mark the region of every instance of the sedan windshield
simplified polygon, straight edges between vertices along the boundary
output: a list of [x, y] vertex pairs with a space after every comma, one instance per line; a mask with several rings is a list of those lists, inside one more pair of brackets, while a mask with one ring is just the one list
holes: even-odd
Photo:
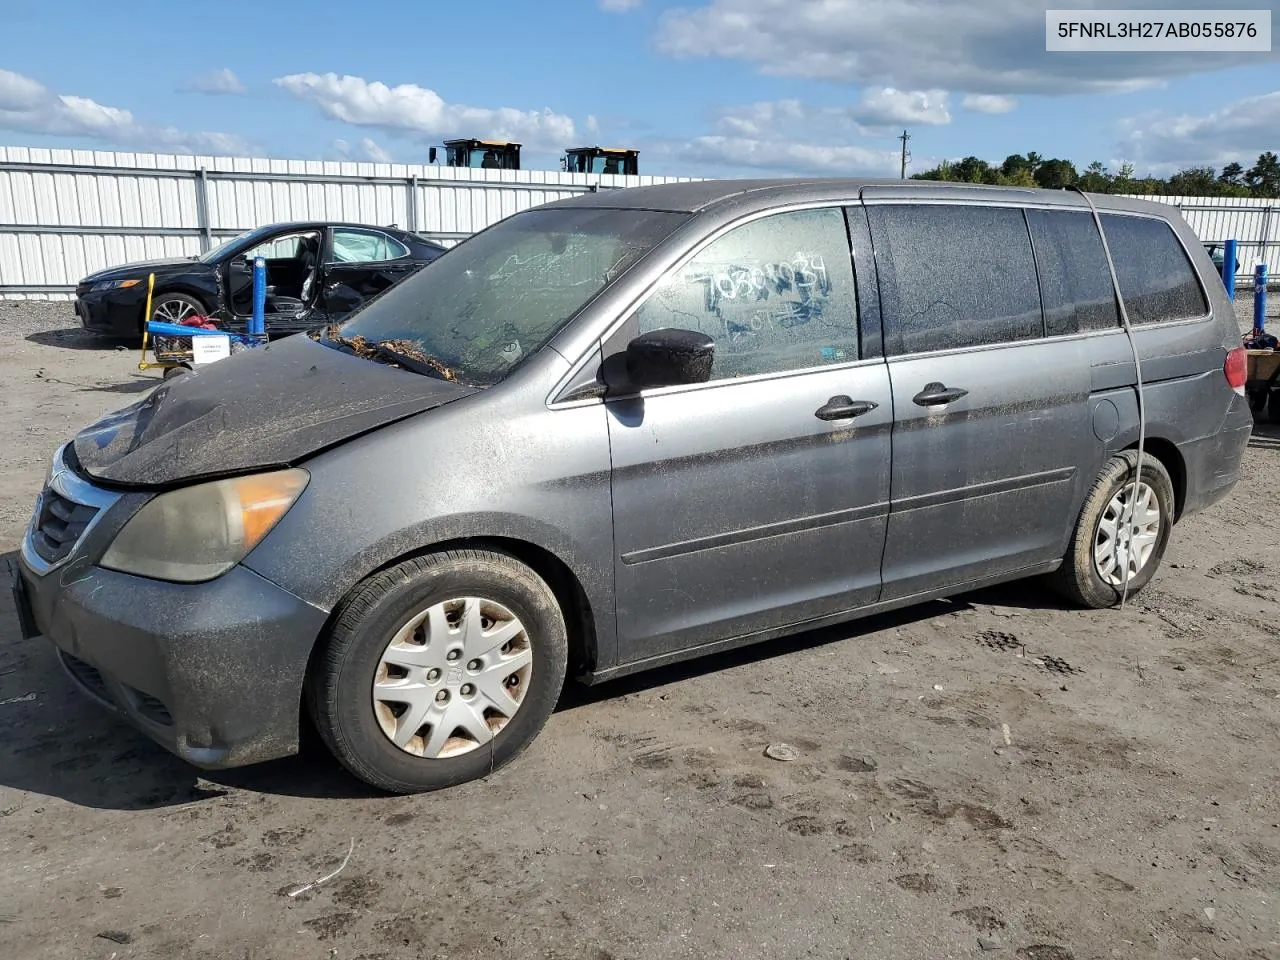
[[496, 383], [541, 348], [594, 297], [688, 218], [680, 213], [596, 208], [533, 209], [513, 216], [476, 235], [366, 305], [323, 339], [332, 346], [392, 344], [398, 353], [425, 356], [461, 381], [481, 386]]

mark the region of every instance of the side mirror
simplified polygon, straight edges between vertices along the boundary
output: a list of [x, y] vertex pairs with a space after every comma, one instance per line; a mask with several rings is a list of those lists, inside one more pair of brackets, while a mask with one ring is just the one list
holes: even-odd
[[635, 389], [701, 383], [710, 380], [714, 358], [714, 341], [705, 334], [683, 329], [660, 329], [639, 336], [629, 343], [624, 354], [626, 375], [629, 386]]

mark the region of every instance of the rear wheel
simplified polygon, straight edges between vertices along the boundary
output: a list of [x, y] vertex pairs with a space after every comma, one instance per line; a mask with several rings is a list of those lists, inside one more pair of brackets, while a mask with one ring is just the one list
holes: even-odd
[[1086, 499], [1061, 566], [1054, 576], [1055, 585], [1068, 598], [1084, 606], [1101, 609], [1119, 603], [1127, 580], [1130, 597], [1139, 592], [1153, 577], [1164, 554], [1172, 528], [1174, 512], [1173, 486], [1165, 467], [1151, 455], [1144, 456], [1141, 475], [1135, 489], [1136, 451], [1125, 451], [1111, 458], [1095, 481]]
[[563, 682], [568, 648], [564, 618], [552, 590], [533, 571], [510, 556], [492, 551], [456, 550], [409, 560], [368, 579], [346, 600], [325, 644], [314, 660], [308, 681], [308, 705], [317, 729], [331, 752], [356, 776], [381, 789], [398, 793], [422, 792], [458, 784], [489, 774], [517, 756], [537, 735], [555, 707]]

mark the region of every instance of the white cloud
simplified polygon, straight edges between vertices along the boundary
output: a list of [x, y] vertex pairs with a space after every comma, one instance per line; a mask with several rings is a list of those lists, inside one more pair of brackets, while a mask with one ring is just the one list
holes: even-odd
[[811, 107], [795, 99], [764, 101], [730, 109], [716, 121], [717, 130], [727, 136], [768, 139], [784, 133], [807, 140], [818, 130], [828, 139], [835, 134], [880, 137], [890, 136], [901, 125], [944, 125], [952, 122], [945, 91], [900, 91], [889, 87], [865, 91], [859, 102], [851, 106], [831, 107]]
[[1122, 121], [1124, 152], [1134, 160], [1155, 169], [1176, 169], [1191, 166], [1222, 165], [1236, 160], [1249, 167], [1263, 151], [1276, 149], [1276, 131], [1280, 126], [1280, 90], [1239, 100], [1211, 113], [1198, 115], [1186, 114], [1152, 113]]
[[348, 139], [338, 138], [332, 141], [332, 149], [342, 160], [362, 160], [380, 163], [389, 163], [394, 162], [392, 154], [371, 138], [365, 137], [360, 139], [354, 148]]
[[1007, 96], [987, 94], [969, 94], [963, 98], [962, 107], [967, 110], [980, 113], [991, 114], [1003, 114], [1013, 111], [1016, 107], [1017, 103], [1014, 98]]
[[[902, 89], [940, 89], [1002, 94], [1129, 90], [1175, 76], [1275, 59], [1275, 54], [1216, 54], [1148, 53], [1140, 56], [1046, 53], [1044, 5], [1018, 0], [914, 0], [898, 3], [881, 0], [704, 0], [665, 12], [660, 21], [656, 47], [667, 55], [685, 58], [714, 57], [751, 63], [767, 74], [807, 77], [860, 85], [883, 84]], [[1160, 0], [1164, 8], [1203, 8], [1204, 0]], [[1113, 0], [1091, 0], [1071, 5], [1095, 9], [1115, 6]]]
[[228, 68], [220, 68], [197, 76], [191, 79], [186, 87], [187, 91], [218, 95], [238, 95], [248, 93], [247, 88], [234, 72]]
[[361, 139], [360, 144], [360, 150], [365, 159], [375, 162], [382, 163], [392, 163], [393, 159], [390, 153], [371, 138], [366, 137]]
[[870, 127], [892, 124], [912, 124], [943, 125], [952, 122], [948, 107], [948, 94], [941, 90], [915, 91], [902, 91], [888, 87], [864, 92], [861, 105], [851, 113], [857, 123]]
[[214, 132], [188, 132], [174, 127], [141, 123], [128, 110], [105, 105], [84, 97], [56, 94], [31, 78], [0, 68], [0, 130], [97, 140], [119, 147], [208, 155], [242, 155], [252, 152], [252, 145], [237, 135]]
[[392, 86], [350, 75], [303, 73], [276, 78], [273, 82], [297, 98], [312, 102], [327, 116], [358, 126], [370, 126], [393, 131], [408, 131], [428, 137], [469, 136], [503, 138], [518, 141], [534, 150], [559, 151], [574, 138], [575, 128], [572, 118], [549, 110], [527, 111], [507, 107], [487, 108], [448, 103], [434, 91], [414, 84]]
[[593, 115], [588, 115], [584, 123], [586, 131], [594, 136], [599, 134], [599, 124], [597, 118]]
[[674, 159], [707, 167], [746, 170], [764, 170], [787, 175], [844, 176], [889, 174], [898, 170], [897, 151], [884, 142], [896, 132], [896, 124], [912, 123], [941, 124], [951, 121], [942, 91], [900, 91], [882, 88], [868, 91], [856, 105], [837, 107], [812, 107], [796, 99], [757, 102], [727, 110], [715, 121], [715, 134], [698, 137], [685, 144], [665, 143], [656, 149]]
[[620, 13], [629, 11], [638, 7], [643, 0], [599, 0], [599, 5], [601, 9], [607, 12]]
[[791, 138], [728, 137], [715, 135], [698, 137], [686, 144], [667, 145], [654, 151], [702, 167], [717, 167], [729, 170], [749, 169], [767, 171], [779, 175], [834, 176], [887, 175], [897, 169], [897, 154], [890, 150], [881, 150], [855, 145], [828, 145], [802, 142]]

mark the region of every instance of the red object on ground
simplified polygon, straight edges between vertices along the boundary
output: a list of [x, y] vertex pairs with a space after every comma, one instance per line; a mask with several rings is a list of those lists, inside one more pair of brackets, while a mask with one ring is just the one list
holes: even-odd
[[178, 325], [193, 327], [208, 330], [218, 330], [218, 327], [210, 318], [201, 316], [191, 316], [178, 321]]

